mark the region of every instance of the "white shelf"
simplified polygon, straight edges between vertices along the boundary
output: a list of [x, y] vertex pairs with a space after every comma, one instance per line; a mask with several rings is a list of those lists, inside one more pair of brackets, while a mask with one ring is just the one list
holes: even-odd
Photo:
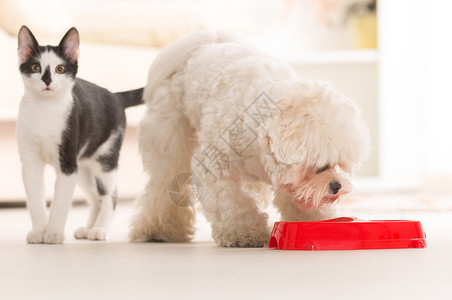
[[287, 61], [292, 65], [317, 65], [340, 64], [357, 64], [378, 63], [378, 49], [353, 49], [351, 50], [339, 50], [331, 51], [309, 52], [301, 53], [295, 56], [288, 55], [285, 59]]

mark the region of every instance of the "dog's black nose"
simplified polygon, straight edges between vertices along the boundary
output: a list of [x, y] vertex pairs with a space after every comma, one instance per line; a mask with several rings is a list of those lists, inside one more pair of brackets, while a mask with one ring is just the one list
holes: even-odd
[[338, 192], [342, 187], [341, 183], [336, 181], [337, 182], [331, 182], [329, 183], [330, 191], [333, 194], [337, 194]]

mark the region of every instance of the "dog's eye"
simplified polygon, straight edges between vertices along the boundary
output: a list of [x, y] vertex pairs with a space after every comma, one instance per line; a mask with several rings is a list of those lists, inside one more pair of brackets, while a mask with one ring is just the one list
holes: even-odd
[[331, 167], [329, 165], [325, 165], [325, 166], [318, 170], [316, 173], [320, 173], [325, 171]]

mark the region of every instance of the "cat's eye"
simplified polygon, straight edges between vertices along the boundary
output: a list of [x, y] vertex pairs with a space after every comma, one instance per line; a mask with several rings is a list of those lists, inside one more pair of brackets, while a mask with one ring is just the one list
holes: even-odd
[[64, 65], [60, 65], [56, 66], [56, 70], [55, 68], [56, 73], [61, 74], [65, 73], [66, 69]]
[[33, 64], [31, 67], [31, 71], [34, 73], [40, 73], [41, 71], [41, 66], [38, 64]]

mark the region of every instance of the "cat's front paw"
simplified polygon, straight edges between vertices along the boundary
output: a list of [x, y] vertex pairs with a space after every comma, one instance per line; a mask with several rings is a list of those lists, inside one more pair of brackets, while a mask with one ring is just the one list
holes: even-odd
[[64, 232], [60, 231], [46, 230], [45, 234], [44, 235], [44, 243], [47, 244], [62, 244], [64, 241]]
[[74, 237], [77, 239], [86, 239], [88, 238], [88, 234], [89, 230], [87, 227], [79, 227], [74, 233]]
[[44, 236], [45, 232], [43, 231], [33, 230], [29, 232], [27, 236], [27, 243], [32, 244], [40, 244], [44, 242]]
[[106, 232], [104, 228], [98, 227], [92, 227], [88, 232], [88, 239], [91, 240], [105, 240], [106, 238]]

